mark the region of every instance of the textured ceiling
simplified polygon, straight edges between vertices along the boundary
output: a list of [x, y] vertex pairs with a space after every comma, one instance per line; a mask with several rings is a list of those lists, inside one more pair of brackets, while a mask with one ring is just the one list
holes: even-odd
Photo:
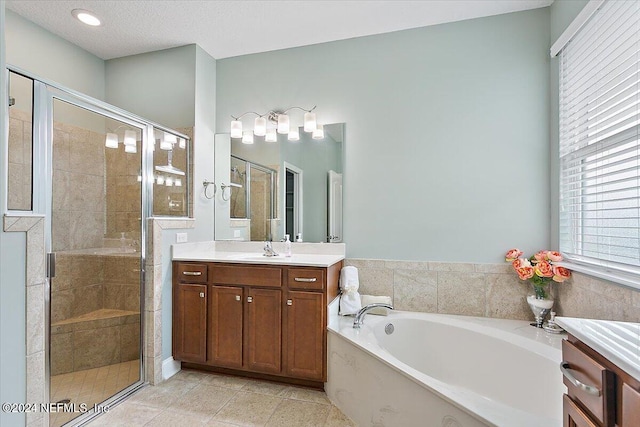
[[[216, 59], [326, 42], [499, 14], [549, 6], [553, 0], [496, 0], [350, 1], [320, 0], [260, 1], [147, 0], [141, 1], [105, 0], [6, 0], [7, 8], [103, 59], [108, 59], [173, 47], [196, 43]], [[76, 8], [86, 9], [96, 13], [104, 24], [100, 27], [89, 27], [76, 21], [70, 11]]]

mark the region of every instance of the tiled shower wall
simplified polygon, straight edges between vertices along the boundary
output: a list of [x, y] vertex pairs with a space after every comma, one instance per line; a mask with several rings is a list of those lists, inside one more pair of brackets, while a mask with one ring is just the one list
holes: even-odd
[[53, 149], [53, 207], [52, 228], [54, 251], [102, 247], [105, 230], [105, 155], [104, 134], [95, 132], [58, 122], [54, 122]]
[[[386, 295], [392, 297], [395, 308], [402, 310], [499, 318], [531, 320], [532, 315], [525, 298], [531, 291], [531, 285], [519, 280], [509, 264], [485, 264], [399, 261], [360, 259], [347, 259], [345, 264], [358, 267], [360, 283], [359, 294]], [[570, 281], [555, 285], [555, 312], [564, 316], [640, 322], [640, 292], [574, 272]]]
[[16, 210], [31, 210], [31, 196], [32, 188], [31, 184], [32, 144], [32, 129], [31, 114], [17, 109], [14, 107], [9, 109], [10, 118], [9, 123], [8, 177], [9, 181], [8, 190], [8, 208]]

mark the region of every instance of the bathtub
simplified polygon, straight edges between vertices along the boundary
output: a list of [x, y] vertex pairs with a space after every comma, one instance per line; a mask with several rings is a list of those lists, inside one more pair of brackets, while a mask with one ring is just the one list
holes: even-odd
[[388, 316], [367, 315], [360, 331], [352, 328], [353, 318], [336, 316], [331, 308], [328, 338], [328, 379], [325, 389], [330, 399], [359, 426], [392, 427], [465, 427], [472, 426], [545, 427], [562, 426], [562, 394], [566, 391], [559, 368], [562, 336], [549, 334], [522, 321], [395, 311]]

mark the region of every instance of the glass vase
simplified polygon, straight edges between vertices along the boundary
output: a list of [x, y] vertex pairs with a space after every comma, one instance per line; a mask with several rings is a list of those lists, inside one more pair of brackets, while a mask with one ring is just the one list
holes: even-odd
[[547, 315], [551, 310], [554, 304], [553, 285], [551, 281], [540, 284], [541, 283], [532, 283], [533, 292], [527, 296], [527, 302], [534, 315], [535, 321], [532, 325], [542, 329], [544, 320]]

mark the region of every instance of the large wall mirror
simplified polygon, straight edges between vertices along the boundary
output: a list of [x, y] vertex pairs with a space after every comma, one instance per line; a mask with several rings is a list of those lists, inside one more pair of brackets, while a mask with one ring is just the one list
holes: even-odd
[[344, 123], [324, 125], [324, 139], [315, 139], [301, 128], [299, 141], [289, 141], [286, 135], [278, 135], [278, 142], [265, 142], [263, 138], [255, 138], [253, 144], [244, 144], [241, 139], [233, 139], [227, 134], [217, 134], [215, 138], [215, 240], [280, 241], [289, 233], [292, 241], [317, 242], [342, 242], [342, 186], [344, 146]]

